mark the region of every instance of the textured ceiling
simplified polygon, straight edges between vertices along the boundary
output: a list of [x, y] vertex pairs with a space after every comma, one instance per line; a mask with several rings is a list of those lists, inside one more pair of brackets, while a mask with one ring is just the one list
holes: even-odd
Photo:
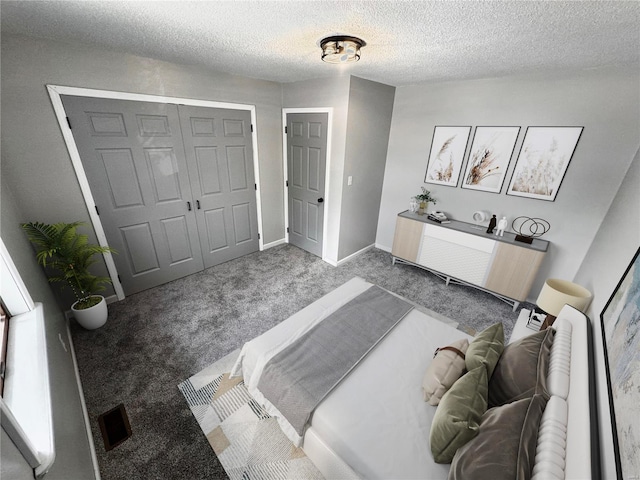
[[[75, 43], [99, 45], [111, 49], [182, 64], [192, 64], [245, 76], [281, 82], [323, 78], [348, 73], [395, 86], [456, 79], [488, 78], [538, 73], [563, 72], [619, 66], [640, 69], [640, 2], [588, 1], [575, 2], [553, 1], [284, 1], [3, 1], [0, 12], [2, 33], [15, 33]], [[367, 43], [359, 63], [346, 66], [325, 64], [320, 59], [319, 40], [333, 34], [347, 34], [362, 37]]]

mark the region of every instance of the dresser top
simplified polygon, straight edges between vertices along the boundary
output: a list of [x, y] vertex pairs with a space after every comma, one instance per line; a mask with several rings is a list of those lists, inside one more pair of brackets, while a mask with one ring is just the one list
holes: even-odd
[[533, 239], [533, 243], [529, 244], [515, 240], [516, 234], [505, 231], [503, 236], [495, 235], [496, 228], [493, 234], [486, 234], [487, 226], [473, 224], [457, 220], [450, 219], [450, 223], [439, 223], [428, 219], [426, 214], [420, 215], [407, 210], [398, 214], [401, 217], [410, 219], [424, 223], [470, 234], [485, 238], [490, 239], [528, 249], [544, 252], [548, 251], [549, 242], [538, 238]]

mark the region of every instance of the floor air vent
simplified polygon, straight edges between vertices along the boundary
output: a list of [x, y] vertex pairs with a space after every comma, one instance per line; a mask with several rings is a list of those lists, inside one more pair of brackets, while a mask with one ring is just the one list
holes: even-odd
[[98, 421], [103, 438], [106, 452], [113, 449], [131, 436], [131, 429], [125, 408], [123, 404], [121, 404], [107, 412], [102, 414], [98, 417]]

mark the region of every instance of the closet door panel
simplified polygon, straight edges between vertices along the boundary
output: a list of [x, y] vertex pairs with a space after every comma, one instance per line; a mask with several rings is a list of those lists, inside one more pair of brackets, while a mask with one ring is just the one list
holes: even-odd
[[113, 257], [124, 292], [129, 295], [202, 270], [204, 266], [201, 253], [195, 214], [188, 207], [193, 204], [191, 181], [188, 173], [177, 106], [165, 104], [70, 96], [61, 97], [72, 127], [72, 131], [108, 242], [119, 253]]
[[179, 105], [179, 111], [187, 161], [192, 183], [192, 192], [196, 202], [196, 216], [204, 265], [210, 267], [259, 250], [257, 214], [250, 112], [243, 110], [216, 109]]

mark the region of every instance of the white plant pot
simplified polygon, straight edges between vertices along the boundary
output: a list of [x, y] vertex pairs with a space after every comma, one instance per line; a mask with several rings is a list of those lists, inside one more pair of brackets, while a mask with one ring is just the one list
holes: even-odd
[[106, 300], [101, 295], [94, 295], [101, 297], [101, 302], [87, 309], [76, 309], [75, 307], [78, 302], [75, 302], [71, 307], [74, 317], [79, 324], [86, 329], [91, 330], [96, 329], [104, 325], [107, 321], [108, 313]]

